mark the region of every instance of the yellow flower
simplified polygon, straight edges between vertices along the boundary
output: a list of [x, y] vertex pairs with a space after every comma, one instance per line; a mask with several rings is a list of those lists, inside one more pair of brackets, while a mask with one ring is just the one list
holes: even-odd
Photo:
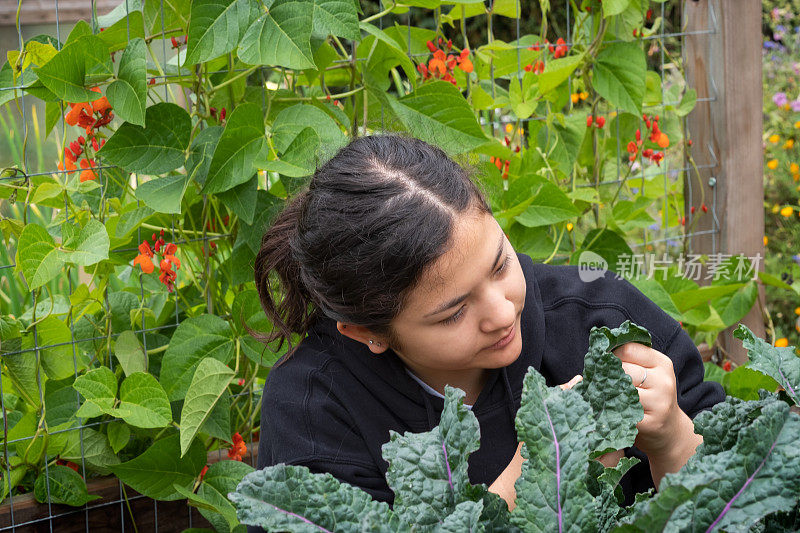
[[768, 139], [770, 143], [774, 144], [778, 143], [780, 139], [779, 135], [775, 134], [772, 134]]
[[579, 102], [580, 98], [579, 94], [577, 93], [572, 93], [571, 96], [571, 100], [573, 104], [577, 104]]
[[799, 165], [796, 163], [791, 163], [790, 166], [790, 172], [794, 174], [800, 173], [800, 165]]
[[780, 214], [785, 217], [789, 217], [793, 215], [794, 210], [791, 206], [787, 206], [782, 209], [781, 208]]
[[796, 173], [792, 175], [793, 179], [795, 182], [800, 181], [800, 173]]
[[772, 213], [779, 213], [777, 212], [781, 209], [780, 208], [778, 204], [774, 204], [772, 207]]
[[795, 310], [795, 314], [800, 315], [800, 307], [797, 307]]
[[776, 169], [778, 165], [778, 161], [774, 159], [772, 160], [771, 160], [767, 163], [767, 167], [772, 170], [774, 170]]
[[613, 118], [617, 116], [617, 112], [615, 111], [613, 111], [608, 114], [609, 119], [610, 118]]
[[566, 228], [568, 232], [571, 232], [573, 228], [574, 227], [572, 223], [567, 223]]
[[517, 131], [520, 136], [524, 135], [524, 130], [521, 126]]
[[785, 103], [787, 104], [784, 104], [783, 109], [788, 111], [789, 110], [791, 109], [791, 105], [789, 103]]
[[789, 139], [785, 142], [784, 147], [784, 149], [790, 149], [792, 148], [794, 144], [794, 140], [793, 139]]
[[775, 342], [775, 347], [787, 347], [788, 345], [788, 339], [784, 337], [783, 338], [777, 339]]
[[766, 236], [763, 237], [763, 243], [765, 247], [768, 243], [768, 237]]
[[800, 129], [800, 119], [799, 121], [795, 122], [794, 127]]
[[579, 93], [579, 96], [581, 100], [585, 100], [588, 96], [588, 92], [587, 92], [584, 91]]
[[509, 123], [507, 123], [505, 127], [505, 132], [508, 133], [512, 133], [514, 129], [514, 128], [513, 124]]

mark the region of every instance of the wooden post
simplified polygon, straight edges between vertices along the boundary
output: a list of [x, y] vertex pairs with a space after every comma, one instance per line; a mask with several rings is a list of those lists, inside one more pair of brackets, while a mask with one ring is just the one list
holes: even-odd
[[[688, 118], [688, 134], [692, 142], [691, 153], [700, 170], [686, 172], [685, 177], [685, 212], [689, 226], [691, 203], [697, 208], [694, 216], [701, 216], [692, 232], [710, 232], [691, 237], [689, 253], [710, 255], [717, 253], [755, 257], [760, 254], [758, 270], [764, 271], [764, 236], [762, 152], [762, 67], [761, 2], [754, 0], [683, 0], [683, 27], [687, 33], [682, 50], [688, 86], [697, 89], [698, 99], [710, 98], [699, 102]], [[744, 363], [748, 358], [740, 340], [732, 336], [734, 326], [720, 333], [718, 342], [734, 363]], [[762, 309], [764, 305], [764, 287], [759, 283], [759, 296], [755, 306], [741, 321], [759, 337], [764, 338], [765, 330]], [[710, 212], [704, 214], [700, 209], [701, 188]], [[700, 285], [709, 284], [703, 273]], [[690, 205], [689, 186], [692, 192]]]

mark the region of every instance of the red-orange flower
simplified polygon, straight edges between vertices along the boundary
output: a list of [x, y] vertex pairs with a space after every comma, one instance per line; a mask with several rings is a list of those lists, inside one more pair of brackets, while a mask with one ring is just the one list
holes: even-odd
[[233, 436], [233, 443], [231, 447], [228, 451], [228, 455], [231, 459], [241, 461], [243, 456], [247, 453], [247, 449], [242, 437], [237, 431]]
[[83, 169], [80, 175], [80, 182], [95, 180], [97, 177], [94, 171], [95, 163], [94, 161], [86, 159], [81, 159], [80, 164], [81, 168]]
[[208, 469], [208, 465], [205, 465], [201, 471], [199, 478], [201, 482]]
[[145, 240], [138, 247], [140, 254], [133, 260], [133, 266], [140, 265], [142, 272], [147, 274], [152, 273], [154, 269], [154, 265], [152, 261], [153, 253], [147, 240]]
[[[65, 119], [68, 125], [74, 126], [82, 122], [90, 121], [93, 122], [91, 117], [92, 111], [92, 106], [88, 103], [72, 103], [70, 111], [65, 115]], [[85, 124], [81, 124], [81, 126], [85, 126]]]

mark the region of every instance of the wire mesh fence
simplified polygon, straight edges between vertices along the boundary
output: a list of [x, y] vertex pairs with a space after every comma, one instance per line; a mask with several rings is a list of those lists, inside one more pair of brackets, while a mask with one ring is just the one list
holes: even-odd
[[[232, 321], [232, 313], [220, 313], [208, 285], [215, 278], [232, 287], [242, 286], [209, 260], [220, 242], [238, 237], [217, 214], [218, 231], [208, 224], [199, 231], [186, 231], [176, 214], [168, 214], [157, 224], [135, 224], [136, 244], [160, 232], [178, 247], [200, 243], [201, 257], [183, 258], [199, 276], [191, 295], [168, 291], [139, 275], [136, 266], [116, 265], [116, 279], [104, 287], [93, 284], [98, 271], [68, 264], [40, 290], [30, 290], [16, 270], [18, 236], [10, 225], [2, 226], [7, 246], [0, 250], [0, 314], [29, 322], [30, 343], [0, 329], [4, 373], [0, 388], [4, 428], [0, 530], [31, 530], [94, 529], [136, 530], [145, 506], [152, 506], [152, 526], [157, 532], [209, 526], [191, 507], [130, 494], [122, 482], [112, 478], [114, 485], [101, 500], [73, 508], [51, 502], [50, 470], [55, 465], [40, 437], [79, 432], [78, 472], [88, 481], [93, 467], [85, 460], [103, 427], [116, 422], [114, 418], [49, 430], [59, 418], [43, 411], [31, 417], [34, 435], [19, 432], [22, 415], [13, 415], [24, 394], [31, 405], [45, 405], [48, 394], [70, 405], [81, 406], [81, 396], [76, 389], [49, 389], [42, 373], [36, 371], [32, 389], [10, 392], [9, 361], [30, 356], [37, 370], [52, 357], [69, 358], [73, 383], [103, 353], [106, 359], [98, 362], [120, 375], [119, 362], [109, 347], [131, 330], [147, 361], [160, 364], [166, 343], [188, 314], [202, 310]], [[81, 196], [82, 204], [43, 190], [32, 196], [27, 181], [51, 176], [65, 184], [69, 171], [55, 168], [67, 141], [66, 104], [37, 100], [22, 90], [32, 83], [25, 68], [9, 83], [8, 71], [0, 89], [0, 119], [3, 133], [0, 167], [10, 168], [0, 178], [0, 219], [37, 221], [46, 227], [82, 220], [81, 208], [87, 206], [104, 225], [110, 205], [129, 187], [135, 192], [148, 178], [100, 160], [93, 169], [100, 187]], [[691, 237], [719, 233], [716, 196], [697, 202], [699, 171], [719, 168], [711, 145], [692, 148], [707, 152], [706, 164], [696, 165], [685, 142], [675, 143], [658, 165], [645, 164], [642, 151], [628, 148], [637, 140], [623, 137], [619, 117], [624, 111], [597, 100], [591, 104], [590, 116], [608, 119], [615, 159], [584, 182], [578, 182], [578, 156], [564, 177], [573, 192], [583, 189], [615, 191], [613, 196], [630, 200], [630, 209], [639, 209], [636, 198], [659, 198], [658, 213], [651, 212], [653, 224], [632, 225], [630, 249], [675, 259], [678, 254], [691, 253]], [[412, 65], [425, 65], [431, 51], [413, 45], [412, 33], [441, 28], [463, 47], [497, 56], [490, 63], [488, 79], [468, 82], [467, 95], [515, 99], [525, 83], [525, 73], [537, 67], [532, 54], [551, 44], [539, 43], [543, 21], [539, 3], [490, 0], [484, 4], [441, 5], [437, 2], [409, 2], [409, 6], [361, 1], [362, 20], [373, 21], [382, 35], [406, 36], [405, 53]], [[648, 77], [642, 117], [634, 117], [643, 132], [655, 116], [680, 111], [673, 128], [685, 140], [689, 140], [688, 114], [692, 106], [716, 101], [718, 94], [702, 95], [688, 103], [682, 55], [685, 38], [713, 38], [718, 31], [712, 5], [707, 29], [683, 31], [681, 2], [669, 1], [642, 7], [641, 34], [607, 40], [604, 44], [637, 41], [646, 51]], [[148, 83], [156, 86], [147, 105], [165, 102], [191, 109], [197, 97], [185, 77], [198, 74], [182, 63], [186, 49], [179, 40], [189, 14], [189, 2], [124, 0], [112, 13], [108, 5], [93, 1], [84, 12], [92, 34], [97, 36], [113, 24], [113, 12], [122, 13], [124, 42], [133, 39], [132, 16], [152, 17], [144, 39], [150, 54]], [[14, 24], [2, 28], [2, 54], [21, 49], [39, 33], [53, 34], [57, 49], [75, 25], [75, 5], [55, 2], [4, 2], [0, 19]], [[540, 132], [541, 146], [554, 149], [550, 137], [552, 118], [533, 109], [526, 118], [520, 118], [501, 106], [479, 110], [479, 125], [506, 146], [535, 150], [538, 142], [530, 132]], [[217, 85], [245, 81], [245, 91], [258, 91], [265, 110], [275, 91], [297, 82], [280, 67], [238, 65], [223, 60], [207, 77], [218, 75]], [[552, 46], [591, 47], [597, 28], [584, 26], [586, 8], [597, 2], [554, 1], [545, 19], [551, 33], [563, 38]], [[395, 128], [381, 102], [379, 114], [370, 115], [352, 77], [338, 96], [354, 110], [347, 133], [362, 135]], [[33, 514], [34, 497], [17, 492], [12, 455], [42, 454], [44, 503]], [[245, 407], [246, 430], [251, 440], [257, 434], [265, 366], [230, 396], [231, 405]], [[337, 50], [349, 57], [330, 60], [329, 69], [370, 60], [358, 54], [357, 41], [334, 38]], [[593, 102], [583, 80], [567, 77], [572, 105]], [[684, 212], [684, 205], [700, 205], [714, 221], [710, 229], [694, 230], [699, 212]], [[553, 252], [537, 258], [561, 264], [569, 261], [570, 253], [560, 248], [563, 229]], [[260, 185], [268, 187], [276, 181], [275, 174], [259, 172]], [[392, 83], [398, 91], [408, 90], [408, 81], [395, 73]], [[132, 257], [141, 249], [129, 243], [114, 250]], [[485, 187], [508, 189], [508, 182], [498, 175]], [[255, 444], [250, 440], [245, 460], [255, 467]], [[102, 324], [90, 324], [91, 306], [95, 304]], [[224, 447], [215, 447], [208, 462], [223, 458]], [[203, 192], [200, 213], [205, 221], [209, 198]], [[601, 202], [596, 201], [591, 215], [597, 224]], [[89, 515], [101, 508], [106, 525]], [[51, 328], [43, 338], [60, 342], [42, 342], [41, 326]], [[702, 253], [718, 254], [718, 242], [712, 239], [712, 249]], [[598, 154], [597, 137], [587, 153]], [[54, 317], [60, 324], [57, 328], [45, 319]], [[571, 105], [558, 100], [552, 109]], [[474, 154], [469, 162], [476, 165], [481, 156]], [[135, 210], [147, 208], [137, 198]], [[80, 287], [87, 289], [81, 299], [76, 294]]]

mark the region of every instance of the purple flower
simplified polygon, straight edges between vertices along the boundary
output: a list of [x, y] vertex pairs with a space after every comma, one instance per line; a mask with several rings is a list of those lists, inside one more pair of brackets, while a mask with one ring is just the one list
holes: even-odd
[[777, 44], [775, 42], [768, 40], [766, 40], [763, 45], [764, 48], [768, 49], [772, 49], [776, 48]]
[[631, 187], [631, 189], [632, 193], [637, 194], [639, 193], [639, 188], [635, 187]]
[[666, 241], [668, 246], [673, 247], [679, 247], [680, 245], [680, 244], [677, 240], [669, 239]]
[[660, 228], [660, 221], [656, 221], [655, 223], [648, 226], [648, 230], [649, 229], [653, 231], [658, 231]]
[[792, 100], [790, 103], [792, 111], [796, 112], [800, 112], [800, 100], [795, 99], [797, 100]]
[[799, 265], [800, 265], [800, 255], [795, 255], [791, 258]]
[[781, 107], [788, 103], [788, 99], [785, 93], [783, 92], [777, 92], [772, 98], [773, 102], [778, 106]]

